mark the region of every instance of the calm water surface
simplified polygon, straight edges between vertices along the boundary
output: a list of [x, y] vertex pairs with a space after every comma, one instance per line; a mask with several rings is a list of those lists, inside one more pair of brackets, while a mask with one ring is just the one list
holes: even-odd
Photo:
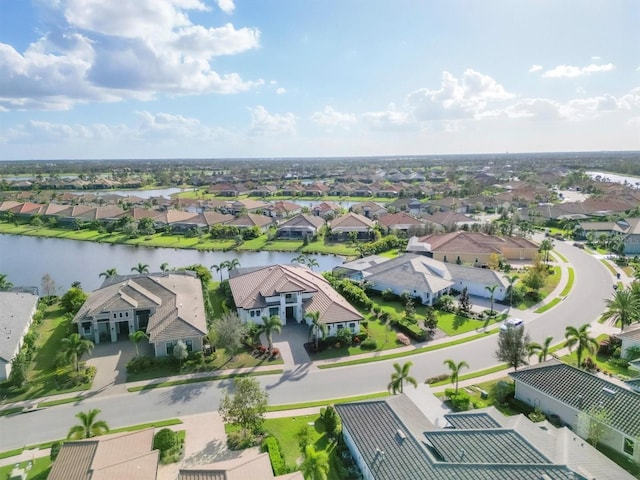
[[[0, 235], [0, 273], [6, 274], [10, 282], [17, 286], [40, 286], [42, 277], [47, 272], [53, 278], [62, 293], [67, 290], [74, 281], [80, 281], [84, 290], [92, 290], [100, 286], [102, 280], [98, 275], [110, 268], [116, 268], [119, 274], [131, 274], [131, 268], [140, 263], [149, 265], [151, 271], [159, 271], [161, 264], [167, 262], [170, 268], [184, 266], [197, 263], [210, 267], [223, 261], [238, 258], [241, 267], [258, 266], [280, 263], [289, 264], [299, 253], [267, 252], [204, 252], [180, 249], [139, 247], [47, 238], [10, 235]], [[314, 270], [319, 271], [330, 270], [344, 261], [343, 257], [324, 255], [309, 255], [320, 264]], [[220, 279], [220, 274], [213, 270], [214, 278]], [[226, 270], [222, 275], [226, 277]]]

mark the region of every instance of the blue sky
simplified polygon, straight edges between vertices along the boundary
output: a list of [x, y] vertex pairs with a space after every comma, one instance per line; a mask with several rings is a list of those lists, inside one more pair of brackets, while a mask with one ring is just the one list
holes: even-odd
[[503, 0], [385, 0], [0, 0], [0, 159], [344, 156], [553, 151], [640, 150], [640, 3], [634, 0]]

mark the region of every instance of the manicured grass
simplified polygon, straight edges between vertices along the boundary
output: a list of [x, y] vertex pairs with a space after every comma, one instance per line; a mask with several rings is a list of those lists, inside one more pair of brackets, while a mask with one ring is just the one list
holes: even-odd
[[607, 268], [614, 277], [618, 276], [617, 275], [617, 272], [614, 267], [610, 264], [610, 262], [604, 259], [600, 259], [600, 260]]
[[[583, 361], [589, 356], [603, 373], [626, 377], [633, 376], [635, 372], [630, 372], [627, 368], [611, 364], [608, 362], [609, 356], [597, 354], [595, 356], [585, 352], [583, 354]], [[575, 366], [577, 363], [577, 357], [575, 349], [574, 351], [567, 355], [560, 357], [560, 360], [568, 364]], [[609, 336], [605, 334], [597, 336], [596, 339], [599, 342], [608, 338]]]
[[27, 373], [29, 387], [25, 392], [18, 394], [13, 394], [9, 391], [4, 391], [5, 402], [13, 402], [70, 392], [88, 390], [91, 384], [84, 384], [68, 389], [58, 389], [55, 376], [56, 370], [56, 362], [59, 352], [61, 340], [68, 335], [66, 323], [62, 312], [56, 304], [47, 309], [43, 322], [39, 325], [32, 326], [39, 335], [36, 345], [36, 351]]
[[8, 458], [11, 457], [19, 455], [24, 451], [24, 448], [20, 448], [0, 453], [0, 459]]
[[502, 321], [503, 316], [499, 316], [489, 319], [473, 319], [453, 313], [446, 313], [438, 312], [438, 328], [443, 331], [449, 336], [453, 336], [483, 328], [495, 323]]
[[498, 333], [499, 330], [496, 330], [485, 332], [467, 337], [460, 338], [450, 342], [417, 348], [413, 350], [407, 350], [390, 354], [381, 355], [374, 357], [368, 357], [347, 361], [321, 365], [317, 365], [319, 369], [323, 369], [332, 368], [355, 365], [385, 360], [400, 358], [417, 354], [441, 349], [475, 340], [490, 335]]
[[0, 417], [2, 416], [6, 416], [18, 413], [22, 411], [24, 407], [10, 407], [12, 408], [8, 408], [1, 410], [0, 411]]
[[346, 403], [383, 398], [385, 398], [390, 395], [386, 390], [385, 392], [379, 392], [375, 393], [335, 399], [322, 400], [292, 404], [273, 405], [266, 408], [268, 412], [284, 411], [331, 405]]
[[304, 253], [314, 253], [347, 256], [358, 256], [358, 251], [354, 247], [340, 243], [325, 243], [322, 239], [311, 243], [300, 250]]
[[[459, 376], [458, 382], [465, 380], [467, 380], [480, 377], [505, 370], [509, 368], [507, 364], [500, 364], [493, 367], [463, 375]], [[450, 384], [450, 380], [443, 380], [443, 381], [431, 383], [430, 386], [434, 387], [439, 386]]]
[[[35, 459], [27, 475], [27, 480], [46, 480], [51, 467], [51, 461], [48, 456]], [[10, 474], [14, 467], [14, 464], [0, 467], [0, 479], [8, 479]], [[25, 469], [30, 462], [28, 461], [20, 463], [20, 468]]]
[[553, 251], [553, 254], [561, 259], [563, 263], [568, 263], [568, 259], [560, 253], [556, 251]]
[[311, 432], [310, 441], [316, 451], [326, 451], [329, 457], [329, 471], [327, 477], [328, 480], [343, 480], [342, 474], [337, 471], [336, 466], [340, 461], [336, 451], [336, 444], [330, 441], [324, 430], [322, 423], [318, 420], [320, 415], [309, 415], [305, 416], [271, 419], [267, 419], [264, 425], [265, 431], [273, 435], [279, 441], [286, 464], [290, 466], [295, 467], [301, 457], [301, 453], [297, 440], [296, 435], [303, 427], [308, 426]]
[[150, 428], [161, 428], [176, 425], [183, 424], [182, 420], [176, 418], [170, 419], [133, 425], [116, 429], [110, 429], [109, 433], [133, 432], [135, 431], [142, 430]]
[[549, 310], [555, 306], [563, 300], [563, 298], [558, 297], [553, 299], [550, 302], [535, 310], [535, 313], [542, 313], [548, 310]]
[[281, 374], [285, 371], [281, 369], [274, 369], [274, 370], [243, 373], [225, 374], [206, 376], [186, 379], [146, 384], [141, 386], [131, 387], [127, 389], [130, 392], [135, 392], [154, 389], [188, 384], [234, 378], [246, 376], [261, 376], [275, 374]]
[[64, 404], [69, 403], [73, 403], [82, 400], [83, 398], [80, 394], [79, 396], [49, 401], [43, 402], [39, 402], [37, 406], [40, 408], [55, 406]]
[[568, 268], [568, 280], [567, 284], [563, 290], [561, 291], [560, 296], [565, 297], [563, 296], [569, 295], [568, 294], [573, 286], [575, 279], [575, 272], [573, 268]]

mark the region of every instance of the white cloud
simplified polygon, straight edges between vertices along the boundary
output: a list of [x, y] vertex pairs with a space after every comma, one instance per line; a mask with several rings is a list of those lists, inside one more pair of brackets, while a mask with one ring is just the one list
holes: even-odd
[[231, 14], [235, 10], [235, 6], [233, 0], [216, 0], [219, 8], [225, 13], [227, 14]]
[[330, 106], [326, 106], [322, 111], [315, 112], [310, 116], [312, 122], [324, 127], [340, 127], [348, 130], [352, 126], [356, 124], [357, 120], [355, 115], [351, 113], [344, 113], [336, 111]]
[[441, 89], [435, 90], [424, 88], [414, 91], [408, 95], [407, 101], [417, 120], [450, 119], [472, 117], [486, 108], [489, 103], [507, 100], [515, 96], [508, 92], [490, 76], [484, 75], [471, 69], [466, 69], [461, 81], [445, 70], [442, 75]]
[[592, 56], [591, 59], [593, 61], [597, 61], [601, 60], [601, 57], [599, 56]]
[[21, 53], [10, 45], [0, 43], [0, 76], [6, 80], [0, 93], [0, 108], [11, 109], [41, 108], [48, 109], [66, 109], [78, 102], [93, 101], [115, 101], [128, 98], [149, 100], [159, 93], [177, 94], [218, 93], [227, 94], [241, 92], [263, 84], [261, 79], [250, 81], [243, 80], [239, 74], [232, 72], [221, 75], [212, 69], [211, 60], [224, 55], [234, 55], [259, 47], [260, 32], [253, 28], [236, 28], [230, 23], [215, 28], [192, 24], [188, 16], [188, 11], [205, 11], [209, 8], [200, 0], [137, 0], [133, 2], [105, 2], [101, 0], [61, 0], [53, 3], [53, 8], [62, 12], [65, 20]]
[[254, 137], [259, 136], [268, 136], [291, 135], [296, 133], [296, 117], [293, 113], [275, 114], [270, 114], [261, 104], [254, 108], [250, 108], [251, 116], [251, 123], [249, 131], [249, 135]]
[[572, 78], [591, 75], [592, 73], [605, 72], [610, 71], [614, 69], [614, 65], [610, 63], [598, 65], [592, 64], [585, 67], [579, 67], [567, 65], [560, 65], [550, 70], [545, 71], [542, 76], [546, 78]]
[[387, 131], [394, 130], [405, 130], [416, 127], [414, 123], [406, 112], [401, 112], [390, 110], [389, 111], [367, 112], [362, 115], [362, 120], [370, 129], [375, 130]]
[[280, 87], [276, 89], [276, 94], [281, 95], [285, 93], [286, 93], [286, 89], [282, 87]]
[[544, 68], [540, 65], [535, 64], [531, 66], [528, 71], [529, 73], [533, 73], [541, 70]]

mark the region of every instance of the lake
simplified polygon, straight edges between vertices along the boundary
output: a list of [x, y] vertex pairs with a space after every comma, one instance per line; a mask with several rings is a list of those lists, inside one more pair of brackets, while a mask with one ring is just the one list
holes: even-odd
[[[151, 271], [159, 271], [161, 264], [167, 262], [170, 268], [181, 267], [192, 264], [202, 264], [208, 267], [237, 257], [241, 267], [259, 266], [279, 263], [288, 264], [300, 253], [292, 252], [203, 252], [194, 250], [140, 247], [48, 238], [43, 238], [2, 234], [0, 238], [0, 273], [7, 275], [8, 280], [16, 286], [35, 286], [40, 288], [42, 276], [46, 273], [50, 274], [59, 289], [59, 293], [64, 293], [74, 281], [80, 281], [84, 290], [89, 291], [98, 288], [103, 281], [98, 275], [110, 268], [115, 268], [121, 274], [131, 274], [131, 268], [140, 263], [149, 265]], [[343, 263], [344, 257], [326, 255], [308, 255], [317, 260], [319, 267], [314, 267], [315, 271], [328, 271]], [[215, 279], [220, 279], [220, 274], [214, 271], [212, 273]], [[222, 274], [226, 277], [226, 271]]]

